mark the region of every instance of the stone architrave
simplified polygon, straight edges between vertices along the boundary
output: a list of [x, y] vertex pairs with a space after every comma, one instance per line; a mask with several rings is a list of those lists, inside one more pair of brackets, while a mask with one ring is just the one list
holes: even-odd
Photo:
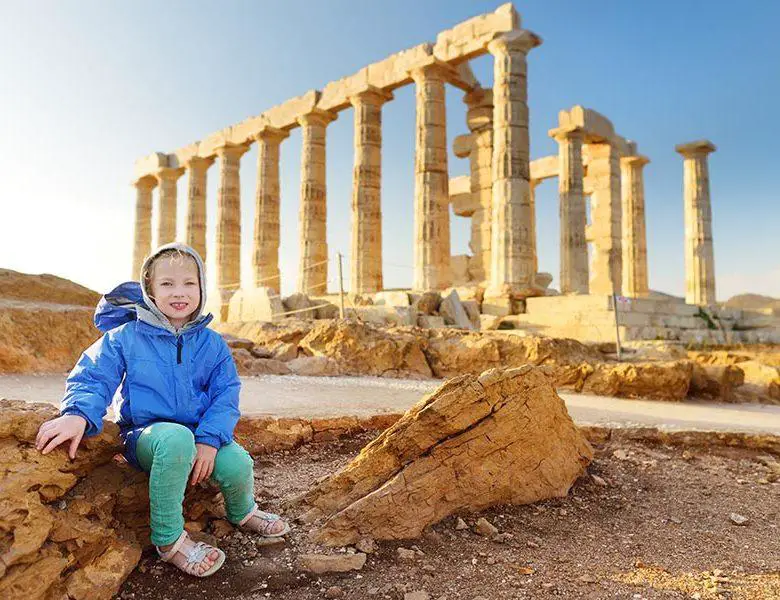
[[560, 260], [560, 278], [561, 294], [587, 294], [589, 290], [589, 272], [587, 246], [585, 232], [587, 220], [583, 181], [583, 171], [582, 148], [584, 133], [579, 129], [558, 129], [550, 131], [550, 135], [559, 143]]
[[315, 109], [297, 119], [302, 128], [300, 221], [300, 257], [298, 291], [311, 296], [327, 294], [328, 262], [328, 253], [326, 233], [327, 207], [326, 194], [326, 126], [336, 118], [336, 113]]
[[158, 226], [156, 244], [158, 246], [176, 241], [177, 227], [177, 181], [185, 169], [168, 167], [163, 167], [156, 172], [155, 176], [158, 182], [159, 190], [158, 213]]
[[649, 293], [647, 263], [647, 251], [643, 167], [650, 162], [646, 157], [638, 155], [621, 157], [622, 215], [622, 231], [623, 273], [622, 293], [626, 296], [635, 297], [646, 297]]
[[355, 157], [353, 173], [352, 204], [351, 273], [351, 293], [374, 293], [383, 289], [382, 257], [381, 167], [381, 146], [382, 138], [381, 123], [382, 104], [392, 99], [392, 95], [374, 87], [369, 87], [350, 98], [354, 111], [354, 147]]
[[152, 209], [152, 192], [157, 183], [157, 179], [150, 177], [144, 177], [133, 183], [136, 191], [135, 227], [132, 269], [132, 279], [136, 281], [140, 280], [140, 271], [144, 260], [151, 252], [152, 246], [151, 231]]
[[621, 235], [622, 217], [620, 155], [617, 148], [608, 142], [588, 144], [590, 160], [588, 167], [588, 177], [592, 184], [590, 237], [592, 241], [592, 271], [590, 275], [589, 294], [604, 295], [621, 294], [622, 284], [622, 260]]
[[478, 88], [464, 96], [464, 101], [467, 105], [467, 124], [471, 132], [470, 169], [470, 191], [476, 202], [477, 207], [471, 218], [471, 240], [470, 247], [473, 257], [469, 270], [470, 279], [484, 284], [490, 278], [491, 247], [492, 167], [493, 137], [493, 91]]
[[684, 157], [684, 205], [685, 241], [686, 303], [704, 306], [712, 305], [716, 303], [712, 223], [708, 162], [708, 155], [717, 149], [710, 141], [702, 140], [676, 146], [675, 150]]
[[446, 137], [445, 83], [452, 74], [452, 68], [432, 58], [431, 63], [415, 69], [410, 73], [416, 85], [416, 131], [414, 220], [415, 226], [414, 271], [413, 289], [421, 291], [444, 289], [450, 285], [449, 182]]
[[240, 255], [241, 233], [240, 192], [240, 158], [248, 149], [246, 145], [224, 144], [216, 149], [220, 162], [217, 198], [216, 256], [217, 268], [217, 282], [220, 304], [220, 321], [227, 321], [230, 298], [240, 286]]
[[537, 294], [534, 285], [536, 248], [533, 234], [530, 180], [527, 89], [527, 53], [542, 42], [540, 38], [528, 30], [516, 30], [496, 37], [488, 45], [488, 51], [494, 56], [493, 117], [493, 152], [491, 268], [490, 284], [485, 293], [488, 312], [511, 312], [513, 298]]
[[185, 239], [186, 243], [197, 251], [205, 264], [207, 247], [206, 246], [206, 203], [207, 171], [214, 161], [213, 157], [205, 158], [194, 156], [185, 161], [184, 165], [188, 172], [188, 197]]
[[268, 287], [279, 293], [281, 286], [279, 263], [280, 231], [280, 184], [279, 179], [280, 143], [290, 135], [287, 131], [270, 127], [265, 127], [254, 136], [258, 143], [258, 168], [256, 194], [256, 208], [254, 228], [253, 270], [255, 287]]

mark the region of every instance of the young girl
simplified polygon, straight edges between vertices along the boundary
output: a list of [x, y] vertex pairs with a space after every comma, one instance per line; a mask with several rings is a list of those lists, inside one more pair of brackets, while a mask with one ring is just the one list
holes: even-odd
[[182, 505], [188, 478], [192, 486], [211, 477], [223, 492], [228, 520], [239, 526], [272, 538], [289, 532], [289, 525], [273, 514], [260, 511], [254, 499], [253, 461], [247, 452], [232, 439], [239, 412], [240, 381], [230, 351], [220, 335], [206, 327], [213, 316], [200, 314], [205, 302], [205, 282], [203, 262], [194, 249], [176, 242], [157, 249], [143, 264], [140, 283], [124, 283], [101, 299], [95, 314], [95, 325], [107, 333], [84, 352], [68, 378], [60, 416], [41, 425], [35, 446], [45, 454], [69, 440], [69, 454], [73, 459], [82, 437], [100, 433], [107, 408], [120, 384], [119, 424], [127, 461], [149, 473], [151, 539], [163, 561], [172, 563], [188, 574], [203, 577], [216, 573], [226, 559], [223, 550], [191, 540], [184, 529]]

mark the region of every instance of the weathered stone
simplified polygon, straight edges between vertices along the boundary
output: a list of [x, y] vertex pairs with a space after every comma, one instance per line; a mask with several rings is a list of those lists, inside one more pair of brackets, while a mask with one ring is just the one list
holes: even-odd
[[311, 319], [316, 317], [316, 310], [305, 310], [317, 305], [311, 301], [307, 295], [302, 293], [295, 293], [282, 299], [282, 303], [285, 311], [301, 311], [293, 313], [296, 318], [305, 319]]
[[264, 375], [286, 375], [291, 373], [293, 369], [284, 362], [275, 359], [253, 358], [242, 363], [241, 367], [237, 366], [240, 375], [247, 375], [251, 376]]
[[284, 307], [278, 294], [271, 287], [262, 287], [258, 288], [242, 288], [235, 292], [230, 299], [228, 307], [228, 321], [272, 321], [279, 318], [280, 313], [284, 312]]
[[743, 372], [746, 391], [751, 392], [756, 392], [760, 395], [764, 395], [776, 401], [780, 401], [780, 368], [773, 366], [764, 364], [756, 360], [739, 362], [735, 367]]
[[415, 298], [412, 304], [413, 309], [420, 314], [428, 315], [432, 315], [436, 314], [441, 303], [441, 296], [439, 292], [435, 291], [426, 291]]
[[475, 329], [469, 317], [460, 301], [457, 291], [453, 290], [450, 294], [443, 298], [439, 310], [440, 315], [445, 318], [445, 323], [449, 324], [461, 329]]
[[326, 356], [302, 356], [285, 363], [280, 363], [287, 367], [288, 371], [297, 375], [312, 376], [335, 376], [339, 374], [339, 368], [337, 362]]
[[488, 537], [492, 537], [498, 533], [498, 529], [493, 525], [489, 521], [483, 517], [480, 517], [477, 521], [474, 527], [475, 532], [483, 536]]
[[516, 369], [490, 370], [479, 376], [461, 376], [449, 381], [417, 404], [400, 420], [372, 442], [344, 469], [313, 488], [303, 499], [309, 510], [303, 517], [307, 521], [326, 519], [315, 535], [317, 541], [330, 545], [351, 544], [366, 536], [376, 539], [407, 539], [419, 536], [425, 527], [459, 510], [477, 511], [499, 503], [523, 504], [565, 495], [593, 456], [590, 446], [569, 418], [563, 401], [556, 395], [549, 378], [539, 369], [527, 365]]
[[422, 314], [417, 316], [417, 325], [422, 328], [427, 329], [440, 329], [446, 327], [445, 322], [443, 317]]
[[389, 291], [376, 292], [373, 296], [373, 305], [384, 305], [394, 307], [406, 307], [410, 306], [409, 295], [406, 291], [387, 290]]
[[690, 387], [688, 395], [694, 397], [701, 397], [715, 399], [726, 402], [733, 401], [734, 397], [734, 390], [743, 384], [745, 380], [745, 374], [740, 368], [734, 365], [701, 365], [694, 362]]
[[384, 325], [414, 325], [416, 321], [414, 311], [409, 307], [398, 307], [387, 305], [370, 305], [351, 308], [345, 310], [345, 315], [349, 318], [356, 318], [361, 321], [381, 326]]
[[480, 327], [480, 309], [478, 301], [474, 300], [467, 300], [461, 301], [461, 305], [462, 305], [472, 325], [472, 329], [478, 330]]
[[580, 391], [593, 394], [654, 399], [658, 400], [681, 401], [687, 396], [692, 376], [693, 366], [689, 361], [665, 361], [667, 362], [623, 363], [616, 364], [604, 363], [585, 367], [593, 370], [584, 381]]
[[335, 319], [339, 317], [339, 307], [332, 303], [326, 302], [318, 303], [316, 310], [316, 319]]
[[332, 572], [345, 572], [362, 569], [365, 564], [367, 556], [363, 553], [357, 553], [353, 554], [336, 554], [332, 555], [316, 554], [303, 554], [299, 556], [297, 560], [301, 569], [315, 574], [320, 574]]

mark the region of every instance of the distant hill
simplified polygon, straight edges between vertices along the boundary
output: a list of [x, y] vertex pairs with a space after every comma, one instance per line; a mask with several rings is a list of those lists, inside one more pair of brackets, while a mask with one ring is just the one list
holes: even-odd
[[85, 287], [63, 278], [48, 274], [35, 275], [22, 273], [7, 269], [0, 269], [0, 300], [7, 300], [24, 301], [86, 306], [94, 307], [100, 298], [100, 294]]
[[767, 311], [765, 310], [773, 310], [780, 313], [780, 299], [757, 294], [740, 294], [734, 296], [724, 303], [727, 307], [742, 309]]

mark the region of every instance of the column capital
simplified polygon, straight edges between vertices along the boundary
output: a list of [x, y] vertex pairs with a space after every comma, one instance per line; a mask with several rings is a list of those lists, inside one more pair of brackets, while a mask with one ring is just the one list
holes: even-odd
[[567, 140], [577, 140], [584, 141], [585, 133], [581, 128], [575, 127], [558, 127], [548, 131], [548, 136], [559, 142]]
[[451, 65], [430, 55], [425, 61], [419, 64], [408, 71], [410, 77], [418, 84], [427, 79], [437, 78], [449, 81], [457, 76], [457, 71]]
[[195, 155], [185, 159], [181, 163], [183, 167], [191, 171], [196, 171], [199, 169], [208, 169], [215, 161], [215, 156], [203, 157]]
[[500, 55], [520, 52], [526, 54], [532, 49], [542, 44], [542, 38], [536, 34], [528, 30], [513, 30], [499, 35], [486, 44], [487, 49], [490, 54], [494, 55]]
[[301, 126], [316, 125], [326, 126], [337, 119], [337, 113], [320, 109], [316, 107], [309, 112], [298, 117], [297, 121]]
[[632, 155], [628, 156], [624, 156], [620, 158], [621, 165], [630, 166], [634, 166], [640, 168], [651, 162], [646, 156], [642, 155]]
[[138, 190], [144, 190], [149, 191], [153, 189], [157, 186], [158, 182], [154, 176], [144, 176], [139, 178], [132, 182], [132, 185]]
[[354, 106], [361, 103], [376, 105], [380, 105], [394, 98], [393, 94], [375, 86], [368, 85], [349, 97], [349, 102]]
[[716, 146], [711, 142], [707, 140], [698, 140], [691, 142], [682, 144], [675, 146], [675, 151], [687, 158], [705, 156], [712, 152], [716, 151]]
[[275, 143], [279, 143], [285, 139], [290, 135], [289, 131], [269, 126], [264, 126], [254, 133], [252, 137], [259, 142], [263, 141]]
[[180, 167], [179, 168], [169, 167], [163, 167], [158, 169], [154, 176], [156, 177], [157, 181], [161, 183], [165, 180], [170, 180], [175, 181], [184, 173], [185, 169]]
[[230, 158], [233, 159], [238, 159], [249, 150], [249, 146], [244, 144], [235, 144], [226, 142], [214, 149], [220, 159]]

